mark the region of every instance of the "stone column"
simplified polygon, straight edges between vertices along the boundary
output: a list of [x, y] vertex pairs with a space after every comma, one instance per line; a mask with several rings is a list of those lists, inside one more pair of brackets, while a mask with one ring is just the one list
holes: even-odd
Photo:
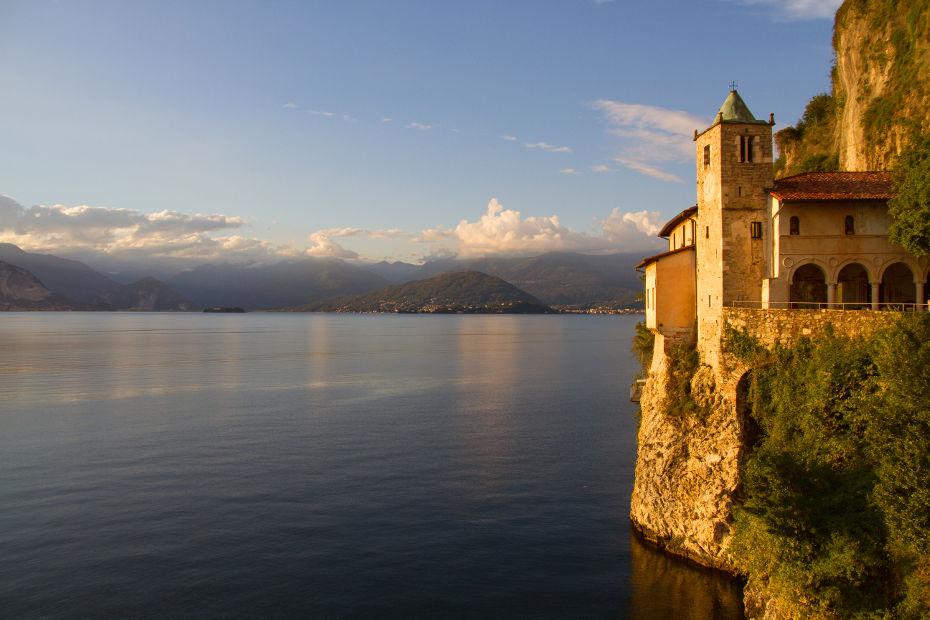
[[827, 283], [827, 303], [829, 308], [833, 308], [836, 301], [837, 283]]
[[880, 309], [879, 308], [880, 283], [876, 282], [871, 282], [871, 309], [876, 311]]
[[927, 308], [920, 307], [926, 304], [927, 300], [925, 294], [925, 282], [916, 282], [916, 302], [918, 306], [917, 310], [924, 310]]

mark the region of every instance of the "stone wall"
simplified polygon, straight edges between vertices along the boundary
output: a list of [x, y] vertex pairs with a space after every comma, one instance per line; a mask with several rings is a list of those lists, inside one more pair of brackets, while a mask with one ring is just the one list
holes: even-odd
[[789, 345], [801, 337], [806, 336], [812, 337], [822, 334], [830, 324], [837, 333], [853, 337], [870, 335], [877, 330], [890, 324], [899, 317], [899, 313], [884, 311], [805, 310], [795, 309], [765, 309], [723, 308], [722, 319], [734, 328], [747, 331], [764, 345], [771, 346], [777, 342], [783, 345]]

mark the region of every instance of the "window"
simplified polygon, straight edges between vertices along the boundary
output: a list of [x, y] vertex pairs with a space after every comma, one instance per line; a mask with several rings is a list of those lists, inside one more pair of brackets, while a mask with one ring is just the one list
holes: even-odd
[[752, 163], [754, 160], [754, 155], [753, 151], [754, 145], [754, 136], [740, 136], [740, 142], [739, 163]]
[[847, 215], [845, 218], [845, 235], [855, 235], [855, 224], [854, 219], [852, 215]]
[[762, 222], [751, 222], [751, 238], [756, 239], [762, 239]]
[[705, 229], [705, 238], [709, 239], [709, 226], [706, 226]]
[[703, 159], [705, 167], [709, 167], [711, 162], [711, 149], [710, 145], [705, 145], [703, 151]]
[[796, 216], [792, 216], [789, 221], [789, 235], [799, 235], [799, 218]]

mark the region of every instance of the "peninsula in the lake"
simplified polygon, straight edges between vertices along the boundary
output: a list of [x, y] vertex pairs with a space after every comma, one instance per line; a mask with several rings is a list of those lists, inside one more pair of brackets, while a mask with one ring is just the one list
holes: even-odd
[[280, 309], [284, 311], [303, 312], [413, 313], [449, 314], [454, 313], [487, 314], [548, 314], [558, 312], [530, 294], [499, 278], [475, 271], [464, 271], [444, 274], [431, 278], [383, 288], [371, 293]]

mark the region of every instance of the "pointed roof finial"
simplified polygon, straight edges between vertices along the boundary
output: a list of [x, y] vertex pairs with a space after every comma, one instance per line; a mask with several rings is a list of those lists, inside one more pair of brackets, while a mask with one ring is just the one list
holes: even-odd
[[738, 83], [735, 81], [731, 81], [729, 84], [729, 89], [732, 93], [733, 92], [737, 91], [738, 87]]

